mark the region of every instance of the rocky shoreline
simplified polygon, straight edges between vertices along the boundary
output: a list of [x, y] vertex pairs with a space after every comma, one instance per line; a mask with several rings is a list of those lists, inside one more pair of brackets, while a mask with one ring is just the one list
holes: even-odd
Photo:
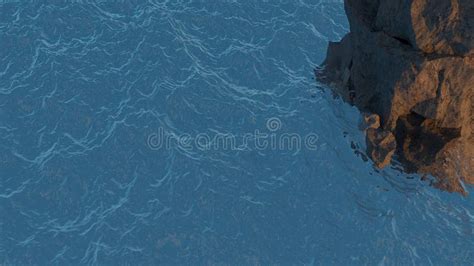
[[350, 32], [339, 42], [333, 42], [329, 44], [326, 60], [316, 74], [319, 81], [328, 84], [345, 100], [353, 104], [366, 114], [367, 153], [379, 168], [389, 165], [393, 157], [402, 164], [406, 172], [435, 176], [434, 186], [448, 191], [466, 193], [463, 183], [474, 184], [474, 15], [474, 1], [470, 0], [345, 0], [345, 7], [350, 25]]

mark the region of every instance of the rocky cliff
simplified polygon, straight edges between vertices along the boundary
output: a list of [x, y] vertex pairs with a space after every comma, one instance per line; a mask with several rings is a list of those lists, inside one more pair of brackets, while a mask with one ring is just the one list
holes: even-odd
[[474, 0], [345, 0], [345, 7], [350, 25], [350, 33], [337, 43], [330, 43], [326, 60], [323, 67], [317, 71], [318, 80], [329, 84], [346, 100], [368, 114], [366, 119], [377, 120], [367, 127], [367, 152], [377, 166], [384, 167], [394, 158], [402, 164], [407, 172], [413, 172], [435, 176], [435, 186], [446, 190], [465, 193], [463, 183], [474, 184], [474, 116], [473, 112], [474, 82]]

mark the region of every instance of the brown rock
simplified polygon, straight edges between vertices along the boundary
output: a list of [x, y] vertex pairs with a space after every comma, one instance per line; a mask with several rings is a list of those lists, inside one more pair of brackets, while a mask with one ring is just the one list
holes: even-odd
[[376, 145], [387, 144], [380, 140], [382, 132], [391, 132], [396, 140], [396, 153], [407, 171], [433, 175], [438, 179], [437, 186], [450, 191], [464, 192], [462, 181], [474, 184], [474, 112], [474, 0], [345, 0], [346, 11], [349, 19], [351, 32], [339, 43], [331, 43], [329, 48], [325, 66], [318, 74], [318, 80], [325, 82], [333, 82], [337, 85], [335, 89], [345, 100], [354, 104], [363, 111], [379, 115], [381, 131], [368, 130], [367, 141], [369, 154], [378, 165], [386, 165], [388, 158], [386, 152], [388, 147], [382, 146], [380, 152]]
[[390, 164], [393, 155], [397, 147], [395, 137], [390, 131], [386, 131], [379, 129], [369, 128], [366, 133], [367, 151], [368, 154], [378, 168], [383, 168]]
[[362, 119], [361, 128], [364, 132], [370, 128], [376, 129], [380, 128], [380, 116], [376, 114], [367, 113], [363, 113], [362, 115]]
[[415, 0], [411, 1], [401, 0], [392, 0], [388, 1], [380, 1], [380, 5], [377, 13], [376, 22], [376, 28], [392, 36], [406, 40], [407, 43], [427, 54], [450, 55], [465, 55], [474, 53], [474, 33], [472, 29], [474, 22], [474, 1], [470, 0]]

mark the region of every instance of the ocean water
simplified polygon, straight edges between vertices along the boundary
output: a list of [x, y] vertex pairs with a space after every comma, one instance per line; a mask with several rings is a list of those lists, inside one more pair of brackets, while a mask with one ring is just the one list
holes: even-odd
[[[349, 31], [342, 0], [255, 1], [12, 1], [0, 2], [0, 265], [206, 265], [210, 264], [253, 265], [393, 265], [397, 264], [446, 265], [472, 265], [474, 261], [474, 202], [472, 198], [439, 191], [417, 177], [400, 172], [396, 166], [381, 171], [374, 169], [364, 156], [364, 137], [358, 129], [359, 112], [332, 95], [313, 79], [313, 68], [324, 60], [328, 41], [337, 41]], [[289, 135], [294, 146], [284, 141]]]

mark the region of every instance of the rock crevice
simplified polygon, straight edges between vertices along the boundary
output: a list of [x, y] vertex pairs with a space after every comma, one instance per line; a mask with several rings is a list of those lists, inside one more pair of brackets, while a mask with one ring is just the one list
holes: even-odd
[[327, 83], [345, 100], [357, 106], [363, 111], [380, 117], [380, 128], [367, 130], [368, 152], [378, 167], [386, 166], [392, 155], [405, 166], [406, 171], [434, 175], [437, 179], [436, 185], [450, 191], [465, 192], [462, 182], [474, 183], [474, 117], [473, 113], [474, 81], [474, 1], [470, 0], [345, 0], [345, 7], [348, 17], [351, 31], [339, 42], [330, 43], [326, 60], [323, 67], [317, 71], [317, 76], [320, 81]]

